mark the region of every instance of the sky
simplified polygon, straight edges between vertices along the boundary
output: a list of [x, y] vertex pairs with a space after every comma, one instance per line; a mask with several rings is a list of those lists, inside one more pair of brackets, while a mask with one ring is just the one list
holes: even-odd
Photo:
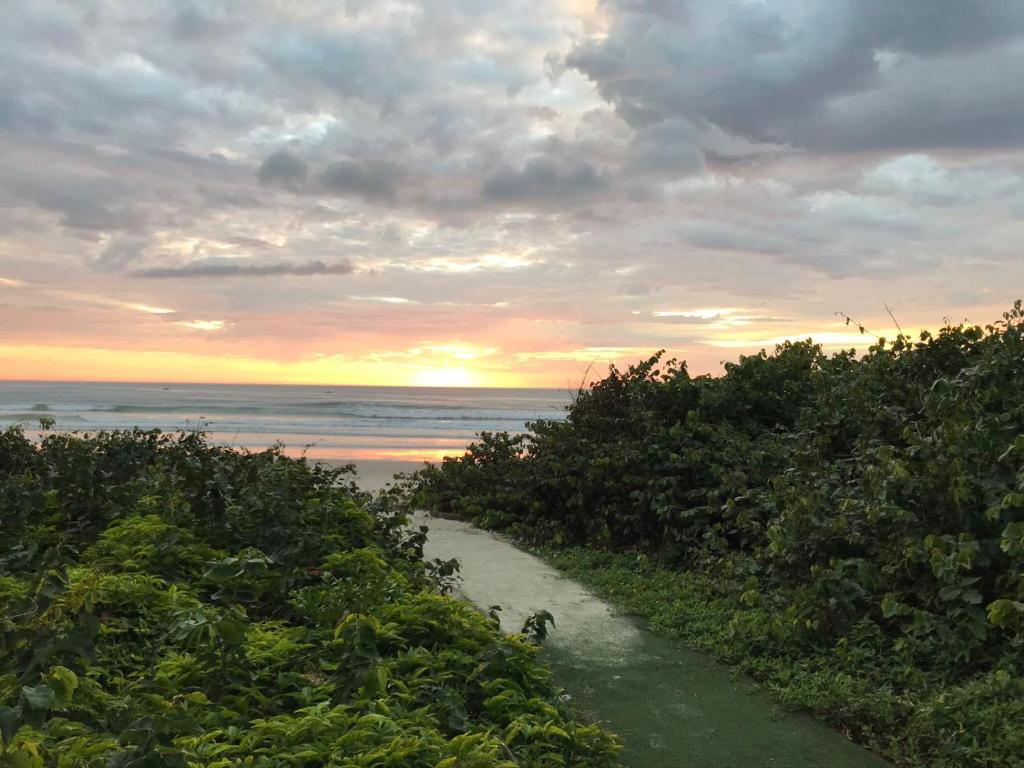
[[830, 349], [871, 344], [835, 313], [850, 315], [877, 335], [894, 336], [894, 318], [908, 333], [951, 321], [992, 322], [1024, 291], [1024, 4], [1018, 0], [550, 0], [325, 1], [35, 0], [5, 4], [0, 32], [0, 378], [562, 387], [666, 348], [696, 373], [721, 371], [721, 363], [791, 338], [812, 336]]

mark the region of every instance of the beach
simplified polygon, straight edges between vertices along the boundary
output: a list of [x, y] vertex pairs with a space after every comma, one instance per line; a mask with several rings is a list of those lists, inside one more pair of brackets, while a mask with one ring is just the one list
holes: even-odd
[[202, 430], [214, 444], [259, 451], [276, 444], [287, 454], [335, 464], [358, 463], [360, 486], [380, 490], [398, 472], [416, 471], [424, 461], [439, 462], [445, 455], [460, 455], [481, 431], [518, 433], [532, 420], [562, 418], [569, 393], [555, 389], [316, 386], [71, 382], [7, 382], [0, 382], [0, 427], [18, 424], [34, 436], [40, 435], [40, 420], [52, 420], [52, 429], [91, 432], [125, 429]]
[[[357, 483], [362, 490], [375, 492], [382, 490], [394, 481], [394, 476], [399, 473], [411, 473], [421, 469], [425, 466], [424, 462], [379, 459], [364, 459], [351, 462], [356, 465], [357, 473]], [[322, 463], [336, 466], [345, 462], [322, 460]]]

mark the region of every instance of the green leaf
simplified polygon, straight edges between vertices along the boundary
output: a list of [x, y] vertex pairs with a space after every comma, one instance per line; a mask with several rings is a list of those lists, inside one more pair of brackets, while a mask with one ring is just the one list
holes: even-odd
[[893, 593], [887, 593], [881, 602], [881, 608], [883, 617], [887, 618], [891, 618], [899, 614], [901, 609], [901, 606]]
[[34, 710], [48, 710], [54, 704], [55, 698], [54, 692], [47, 684], [41, 684], [33, 687], [26, 686], [22, 688], [22, 697], [28, 706]]
[[967, 589], [962, 593], [961, 598], [964, 602], [971, 604], [980, 604], [982, 601], [982, 595], [977, 590], [971, 589]]
[[244, 570], [236, 558], [228, 558], [227, 560], [216, 563], [204, 574], [204, 579], [220, 584], [243, 575], [244, 575]]
[[8, 762], [5, 764], [13, 768], [42, 768], [43, 764], [42, 758], [38, 753], [34, 744], [22, 744], [16, 749], [8, 753], [4, 756]]
[[9, 745], [20, 727], [22, 714], [21, 707], [6, 707], [0, 707], [0, 738], [4, 745]]
[[1008, 554], [1013, 555], [1024, 553], [1024, 522], [1012, 522], [1007, 525], [1002, 534], [1000, 545], [1001, 549]]
[[996, 626], [1007, 626], [1016, 620], [1024, 616], [1024, 602], [1021, 602], [1009, 599], [1000, 599], [990, 603], [987, 607], [987, 614], [989, 622]]
[[948, 586], [942, 588], [939, 592], [940, 599], [948, 602], [960, 597], [963, 591], [959, 586]]
[[56, 702], [61, 705], [67, 704], [70, 700], [79, 683], [77, 675], [71, 670], [62, 666], [52, 667], [44, 678], [48, 686], [53, 689]]
[[243, 621], [232, 619], [222, 619], [217, 626], [218, 631], [225, 645], [232, 647], [240, 645], [244, 642], [248, 625]]

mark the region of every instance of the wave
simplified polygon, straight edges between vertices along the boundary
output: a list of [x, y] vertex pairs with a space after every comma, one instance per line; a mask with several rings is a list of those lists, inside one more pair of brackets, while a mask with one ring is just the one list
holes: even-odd
[[237, 387], [224, 384], [169, 388], [142, 385], [8, 384], [0, 382], [0, 427], [18, 422], [28, 431], [44, 416], [55, 419], [57, 428], [103, 430], [158, 428], [170, 432], [188, 428], [205, 430], [219, 443], [264, 447], [281, 440], [292, 446], [317, 445], [316, 450], [344, 456], [362, 455], [366, 451], [419, 451], [432, 456], [440, 450], [458, 452], [483, 431], [521, 433], [529, 420], [565, 418], [564, 401], [555, 391], [530, 390], [496, 393], [492, 391], [361, 388], [332, 392], [290, 387]]
[[146, 404], [116, 404], [114, 405], [100, 405], [83, 408], [88, 412], [101, 413], [215, 413], [246, 414], [256, 415], [262, 413], [272, 414], [273, 410], [266, 407], [248, 406], [205, 406], [197, 404], [169, 405], [161, 406]]
[[[22, 413], [0, 413], [0, 423], [37, 422], [40, 418], [41, 411], [32, 410], [32, 412]], [[75, 414], [62, 414], [55, 420], [58, 425], [68, 422], [80, 423], [87, 421], [83, 417]]]
[[212, 417], [220, 415], [241, 415], [275, 417], [306, 416], [354, 419], [402, 421], [485, 422], [523, 422], [553, 415], [533, 412], [490, 411], [486, 412], [472, 411], [465, 407], [401, 406], [377, 406], [370, 410], [353, 409], [350, 404], [307, 404], [284, 407], [277, 404], [264, 406], [230, 406], [194, 404], [168, 405], [160, 406], [145, 404], [118, 404], [96, 406], [80, 410], [91, 413], [144, 414], [192, 414], [204, 417]]

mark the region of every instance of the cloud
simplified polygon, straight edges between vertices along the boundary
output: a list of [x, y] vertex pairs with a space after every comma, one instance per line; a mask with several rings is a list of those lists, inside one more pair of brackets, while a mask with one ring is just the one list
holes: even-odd
[[397, 48], [403, 41], [389, 35], [387, 26], [379, 30], [365, 29], [363, 34], [340, 27], [315, 29], [286, 25], [280, 28], [264, 30], [253, 50], [276, 76], [291, 82], [313, 82], [338, 95], [393, 108], [397, 101], [415, 88], [419, 78], [410, 64], [410, 57]]
[[175, 324], [195, 330], [206, 332], [210, 332], [222, 330], [225, 326], [225, 321], [221, 320], [196, 320], [175, 322]]
[[176, 310], [168, 308], [154, 306], [146, 304], [134, 303], [114, 303], [115, 305], [134, 310], [145, 314], [160, 315], [175, 314]]
[[143, 258], [149, 243], [148, 238], [135, 238], [118, 236], [111, 239], [97, 257], [90, 260], [90, 267], [102, 272], [109, 272], [120, 271]]
[[397, 185], [405, 174], [401, 167], [389, 161], [360, 159], [338, 161], [330, 164], [319, 176], [319, 185], [322, 190], [331, 195], [360, 197], [368, 201], [377, 202], [393, 202], [397, 195]]
[[824, 151], [915, 146], [1019, 146], [1024, 144], [1024, 102], [1012, 80], [991, 77], [992, 72], [1018, 71], [1024, 63], [1024, 6], [1014, 0], [968, 3], [946, 0], [783, 0], [773, 3], [723, 3], [716, 0], [621, 0], [609, 3], [610, 24], [605, 34], [579, 40], [564, 57], [564, 65], [587, 76], [626, 120], [639, 128], [675, 118], [709, 122], [735, 135]]
[[963, 206], [991, 202], [1024, 202], [1024, 176], [988, 163], [974, 164], [960, 164], [950, 167], [925, 154], [909, 154], [884, 161], [864, 174], [863, 185], [868, 193], [897, 197], [912, 203], [940, 207]]
[[386, 296], [362, 296], [352, 295], [347, 298], [357, 301], [364, 301], [381, 303], [393, 305], [400, 305], [414, 303], [419, 303], [404, 297]]
[[522, 362], [537, 361], [561, 361], [587, 363], [607, 362], [617, 359], [629, 358], [636, 359], [650, 355], [654, 350], [649, 347], [611, 346], [594, 346], [581, 348], [553, 351], [538, 351], [522, 352], [515, 355], [516, 359]]
[[765, 230], [745, 231], [742, 222], [727, 223], [723, 222], [701, 222], [684, 227], [682, 236], [685, 242], [691, 245], [711, 250], [741, 251], [777, 255], [784, 254], [793, 247], [793, 238], [784, 238]]
[[103, 173], [89, 173], [76, 162], [71, 169], [55, 168], [42, 175], [37, 169], [22, 169], [10, 175], [7, 182], [11, 193], [22, 200], [58, 216], [62, 227], [83, 232], [140, 231], [145, 225], [147, 216], [144, 210], [133, 200], [131, 187], [126, 181]]
[[184, 278], [272, 277], [277, 276], [349, 275], [356, 270], [350, 261], [328, 263], [318, 260], [311, 260], [303, 262], [278, 262], [254, 264], [232, 259], [201, 258], [176, 267], [155, 267], [137, 270], [131, 273], [135, 277], [159, 279]]
[[176, 314], [176, 309], [158, 306], [146, 303], [121, 300], [102, 295], [75, 290], [40, 288], [39, 293], [43, 295], [50, 296], [61, 300], [103, 307], [123, 309], [148, 315], [169, 315]]
[[705, 168], [704, 154], [698, 144], [699, 132], [688, 120], [672, 119], [644, 127], [636, 132], [633, 138], [629, 164], [641, 172], [670, 173], [675, 176], [703, 172]]
[[680, 310], [674, 309], [653, 311], [650, 316], [654, 322], [670, 323], [686, 325], [700, 325], [712, 328], [729, 328], [754, 324], [760, 325], [786, 322], [785, 318], [760, 314], [750, 310], [739, 308], [694, 308]]
[[542, 105], [527, 106], [527, 114], [534, 118], [544, 121], [553, 121], [559, 118], [561, 115], [558, 111], [550, 107]]
[[271, 154], [260, 165], [257, 175], [260, 183], [267, 186], [278, 185], [287, 188], [300, 188], [306, 180], [309, 170], [307, 164], [290, 152], [282, 149]]
[[[978, 296], [995, 318], [1024, 280], [1019, 248], [1024, 218], [1024, 101], [1016, 72], [1024, 69], [1024, 5], [1017, 0], [748, 0], [606, 0], [601, 3], [459, 0], [437, 2], [169, 3], [164, 0], [38, 0], [7, 5], [0, 40], [0, 322], [12, 344], [47, 339], [103, 348], [194, 344], [200, 329], [174, 323], [231, 322], [202, 341], [227, 356], [244, 354], [249, 343], [280, 359], [313, 349], [350, 354], [412, 348], [411, 329], [519, 353], [638, 356], [663, 346], [690, 357], [699, 334], [730, 336], [722, 321], [750, 326], [741, 344], [814, 328], [838, 307], [867, 320], [883, 301], [904, 297], [907, 315], [929, 320], [958, 314], [949, 297]], [[750, 307], [719, 320], [654, 314], [689, 308]], [[561, 379], [568, 363], [538, 359], [532, 371]], [[346, 275], [343, 296], [335, 279], [287, 280], [300, 276]], [[141, 310], [175, 307], [168, 320]], [[721, 353], [704, 351], [713, 368]]]
[[530, 161], [521, 168], [506, 168], [496, 172], [484, 180], [481, 193], [486, 200], [511, 203], [536, 202], [546, 203], [555, 202], [571, 203], [578, 199], [592, 197], [607, 186], [607, 181], [591, 163], [584, 161], [560, 163], [547, 158], [538, 158]]

